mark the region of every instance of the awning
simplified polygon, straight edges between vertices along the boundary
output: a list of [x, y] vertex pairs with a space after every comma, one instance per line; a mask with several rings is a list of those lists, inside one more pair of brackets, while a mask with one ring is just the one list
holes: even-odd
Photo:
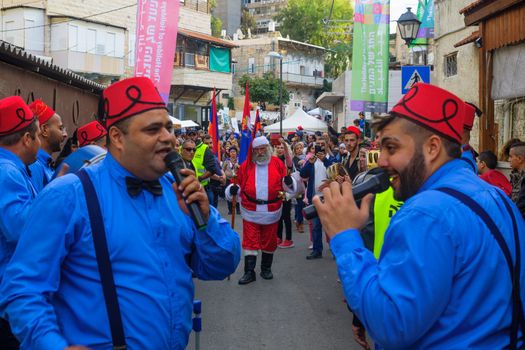
[[233, 42], [214, 37], [209, 35], [205, 34], [184, 29], [179, 29], [178, 34], [191, 38], [203, 41], [212, 44], [224, 47], [232, 48], [239, 47], [233, 43]]
[[316, 103], [317, 105], [332, 106], [345, 97], [346, 96], [342, 93], [338, 92], [324, 92], [317, 98]]
[[474, 42], [480, 38], [480, 32], [478, 31], [474, 31], [467, 37], [463, 39], [455, 44], [454, 45], [455, 48]]

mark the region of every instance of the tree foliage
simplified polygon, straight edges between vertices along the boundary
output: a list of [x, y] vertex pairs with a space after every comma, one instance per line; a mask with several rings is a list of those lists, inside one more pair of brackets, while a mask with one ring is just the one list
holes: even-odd
[[248, 29], [250, 29], [251, 33], [254, 33], [256, 29], [256, 22], [254, 16], [250, 14], [247, 8], [243, 8], [242, 10], [241, 19], [241, 30], [246, 36], [248, 32]]
[[[265, 110], [267, 104], [271, 104], [277, 106], [279, 105], [279, 91], [280, 79], [275, 77], [270, 71], [261, 77], [253, 77], [247, 74], [244, 75], [240, 78], [238, 83], [244, 96], [246, 83], [249, 85], [249, 90], [250, 100], [256, 102]], [[289, 92], [283, 83], [282, 98], [282, 103], [285, 104], [289, 102], [290, 98]]]
[[211, 16], [211, 28], [212, 36], [216, 37], [220, 37], [221, 36], [222, 26], [222, 21], [220, 18], [213, 16]]
[[[349, 0], [333, 0], [333, 8], [330, 16], [330, 11], [332, 4], [332, 0], [289, 0], [287, 7], [280, 11], [275, 20], [280, 23], [280, 31], [283, 36], [288, 36], [292, 39], [316, 45], [322, 46], [328, 49], [325, 60], [327, 68], [326, 71], [327, 75], [335, 77], [341, 74], [350, 66], [352, 50], [351, 40], [352, 36], [350, 32], [353, 24], [353, 9]], [[325, 20], [330, 18], [330, 22]]]

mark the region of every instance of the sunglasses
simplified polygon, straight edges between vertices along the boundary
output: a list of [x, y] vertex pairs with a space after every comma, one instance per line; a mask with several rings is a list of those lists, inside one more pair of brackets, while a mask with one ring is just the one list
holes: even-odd
[[195, 152], [196, 150], [196, 148], [184, 148], [184, 150], [186, 150], [188, 152]]

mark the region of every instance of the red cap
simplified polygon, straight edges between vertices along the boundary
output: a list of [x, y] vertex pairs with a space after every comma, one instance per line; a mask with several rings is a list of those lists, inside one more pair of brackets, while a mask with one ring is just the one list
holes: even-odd
[[352, 133], [354, 133], [359, 138], [361, 134], [361, 131], [355, 126], [350, 126], [348, 127], [347, 128], [347, 132]]
[[20, 96], [12, 96], [4, 99], [0, 100], [0, 136], [6, 136], [17, 132], [23, 129], [29, 125], [35, 120], [35, 116], [31, 110], [26, 104]]
[[463, 124], [464, 129], [471, 130], [472, 130], [473, 124], [474, 124], [474, 120], [477, 114], [477, 110], [475, 106], [469, 103], [465, 103], [464, 126]]
[[105, 128], [97, 121], [93, 121], [83, 126], [78, 128], [77, 135], [80, 148], [85, 145], [98, 140], [105, 136], [106, 136], [107, 132]]
[[29, 107], [39, 120], [40, 125], [45, 124], [55, 113], [56, 112], [41, 100], [39, 98], [29, 105]]
[[107, 129], [115, 123], [126, 118], [131, 117], [150, 110], [159, 109], [163, 109], [167, 110], [166, 106], [164, 102], [153, 83], [149, 78], [143, 77], [134, 77], [119, 81], [109, 86], [103, 91], [104, 107], [104, 117]]
[[452, 93], [433, 85], [424, 83], [416, 83], [393, 108], [391, 112], [396, 113], [407, 119], [432, 130], [441, 135], [453, 141], [461, 144], [461, 136], [463, 129], [464, 108], [465, 103]]
[[300, 125], [298, 125], [296, 129], [299, 130], [303, 130], [303, 127]]

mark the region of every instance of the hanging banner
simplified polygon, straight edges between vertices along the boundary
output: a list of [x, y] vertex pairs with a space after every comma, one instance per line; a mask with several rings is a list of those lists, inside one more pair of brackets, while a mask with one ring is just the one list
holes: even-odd
[[179, 15], [179, 8], [180, 2], [172, 0], [138, 0], [137, 9], [136, 59], [134, 76], [142, 76], [149, 77], [154, 83], [163, 99], [167, 104], [169, 97], [176, 45], [176, 41]]
[[388, 98], [389, 40], [390, 0], [356, 0], [354, 19], [353, 55], [352, 68], [352, 82], [350, 110], [357, 111], [366, 111], [374, 113], [380, 113], [387, 112]]
[[419, 0], [417, 14], [418, 18], [421, 22], [420, 28], [418, 32], [417, 39], [412, 42], [411, 47], [418, 45], [428, 45], [428, 39], [434, 37], [434, 7], [433, 0]]

